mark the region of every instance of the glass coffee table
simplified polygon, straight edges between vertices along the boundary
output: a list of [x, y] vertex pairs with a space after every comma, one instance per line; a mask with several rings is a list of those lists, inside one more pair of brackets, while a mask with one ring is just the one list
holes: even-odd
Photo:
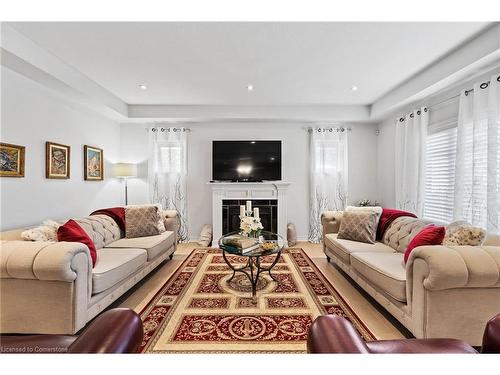
[[[277, 281], [277, 279], [272, 275], [271, 270], [279, 260], [282, 251], [285, 246], [285, 240], [278, 234], [266, 231], [261, 231], [258, 238], [247, 237], [246, 239], [253, 240], [255, 248], [247, 252], [243, 252], [239, 249], [230, 245], [231, 239], [241, 234], [238, 232], [232, 232], [225, 235], [219, 239], [218, 243], [224, 259], [226, 263], [233, 272], [233, 276], [226, 282], [230, 282], [235, 276], [237, 272], [241, 272], [247, 276], [251, 284], [252, 290], [252, 298], [256, 300], [256, 292], [259, 276], [263, 273], [268, 273], [272, 280]], [[246, 263], [239, 267], [231, 264], [226, 254], [241, 256], [247, 258]], [[274, 258], [269, 266], [263, 266], [260, 258], [264, 256], [274, 256]]]

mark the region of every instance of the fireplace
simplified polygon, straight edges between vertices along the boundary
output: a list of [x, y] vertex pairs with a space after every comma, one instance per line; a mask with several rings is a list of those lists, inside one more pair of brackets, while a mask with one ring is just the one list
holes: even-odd
[[[224, 235], [231, 232], [239, 230], [240, 222], [240, 205], [245, 205], [247, 200], [222, 200], [222, 234]], [[252, 200], [252, 208], [259, 208], [259, 214], [264, 230], [276, 233], [278, 225], [278, 202], [275, 198], [271, 200]]]
[[212, 216], [213, 236], [214, 240], [211, 245], [217, 248], [219, 239], [225, 234], [239, 229], [239, 206], [244, 205], [247, 200], [252, 200], [252, 207], [259, 207], [259, 213], [265, 229], [278, 234], [286, 239], [287, 213], [287, 191], [290, 183], [279, 181], [274, 182], [262, 182], [258, 183], [242, 182], [215, 182], [207, 183], [211, 186], [212, 192]]

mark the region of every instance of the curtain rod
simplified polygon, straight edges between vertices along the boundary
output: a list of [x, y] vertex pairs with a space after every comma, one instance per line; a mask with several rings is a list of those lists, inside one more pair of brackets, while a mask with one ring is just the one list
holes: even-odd
[[[440, 105], [448, 101], [450, 101], [456, 98], [460, 97], [461, 93], [454, 95], [431, 105], [425, 107], [429, 109]], [[479, 84], [481, 85], [478, 86], [482, 89], [486, 89], [489, 85], [491, 82], [491, 80]], [[472, 89], [465, 90], [464, 92], [466, 96], [470, 93], [474, 92], [474, 88], [470, 88]], [[500, 82], [500, 74], [496, 79], [497, 82]], [[403, 118], [406, 116], [404, 115], [399, 118]]]
[[151, 126], [148, 126], [147, 130], [156, 131], [157, 128], [159, 128], [162, 133], [168, 129], [173, 129], [174, 132], [180, 131], [182, 130], [186, 132], [191, 132], [191, 130], [190, 128], [180, 127], [173, 127], [161, 125], [155, 125]]
[[341, 127], [320, 127], [316, 128], [308, 127], [304, 127], [303, 130], [310, 132], [314, 131], [316, 129], [320, 130], [333, 132], [335, 129], [337, 132], [352, 131], [352, 128], [350, 127], [345, 127], [339, 126]]
[[[449, 100], [451, 100], [460, 96], [462, 94], [458, 94], [443, 100], [437, 103], [428, 106], [428, 108], [431, 108], [439, 105]], [[479, 86], [481, 89], [485, 89], [488, 87], [491, 82], [491, 79], [480, 84]], [[469, 93], [474, 92], [474, 88], [472, 88], [470, 89], [464, 91], [466, 97]], [[497, 82], [500, 82], [500, 74], [496, 79]]]

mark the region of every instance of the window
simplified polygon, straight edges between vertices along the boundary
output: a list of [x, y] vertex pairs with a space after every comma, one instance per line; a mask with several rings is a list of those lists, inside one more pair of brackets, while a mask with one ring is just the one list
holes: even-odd
[[165, 144], [160, 147], [159, 162], [159, 170], [163, 173], [174, 173], [179, 174], [183, 169], [183, 162], [182, 147], [177, 143], [172, 142]]
[[321, 174], [335, 174], [337, 170], [337, 151], [336, 142], [330, 141], [317, 141], [315, 149], [315, 157], [317, 162], [315, 166], [316, 173]]
[[455, 180], [455, 163], [456, 153], [457, 131], [456, 122], [443, 129], [436, 129], [433, 133], [431, 125], [429, 128], [429, 134], [427, 138], [426, 151], [426, 164], [424, 218], [447, 223], [453, 221], [454, 194]]

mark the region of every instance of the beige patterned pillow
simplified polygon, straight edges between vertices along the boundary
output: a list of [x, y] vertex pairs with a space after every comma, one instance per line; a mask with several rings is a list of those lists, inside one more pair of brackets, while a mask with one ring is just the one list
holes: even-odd
[[158, 221], [158, 208], [155, 206], [125, 206], [126, 238], [132, 238], [150, 236], [159, 234]]
[[456, 222], [449, 225], [446, 231], [446, 234], [442, 244], [446, 246], [479, 246], [483, 244], [485, 240], [487, 234], [485, 230], [481, 228], [473, 226], [465, 222], [461, 221], [460, 222]]
[[383, 211], [383, 208], [380, 206], [347, 206], [344, 211], [370, 211], [374, 212], [378, 215], [377, 216], [376, 220], [377, 226]]
[[346, 239], [361, 242], [370, 243], [374, 243], [375, 241], [377, 226], [377, 214], [372, 211], [344, 211], [340, 225], [339, 231], [337, 237], [339, 239]]

